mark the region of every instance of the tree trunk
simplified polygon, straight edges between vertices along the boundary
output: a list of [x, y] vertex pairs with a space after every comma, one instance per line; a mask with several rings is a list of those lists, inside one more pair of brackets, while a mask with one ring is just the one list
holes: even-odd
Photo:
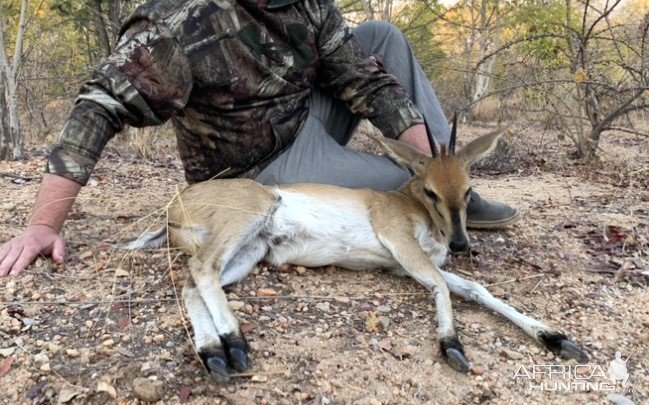
[[18, 86], [17, 80], [11, 80], [8, 84], [7, 110], [8, 112], [8, 126], [10, 142], [12, 146], [10, 158], [12, 160], [22, 160], [24, 157], [24, 146], [21, 131], [18, 105], [17, 84]]
[[0, 68], [2, 72], [0, 76], [2, 83], [0, 86], [2, 90], [0, 100], [0, 112], [2, 116], [0, 128], [0, 159], [5, 160], [14, 160], [23, 159], [24, 155], [22, 135], [20, 128], [17, 93], [18, 89], [18, 76], [22, 64], [24, 35], [27, 23], [27, 17], [29, 0], [22, 0], [20, 17], [14, 49], [14, 55], [10, 63], [6, 50], [4, 21], [0, 12]]
[[10, 133], [9, 129], [8, 120], [5, 86], [4, 69], [0, 74], [0, 161], [10, 160], [11, 156], [12, 148]]
[[112, 53], [112, 49], [110, 37], [106, 26], [106, 22], [104, 18], [102, 7], [101, 0], [93, 0], [92, 9], [93, 14], [93, 18], [95, 22], [95, 29], [97, 37], [99, 41], [102, 52], [102, 56], [106, 58]]
[[[473, 110], [479, 100], [487, 93], [491, 83], [494, 67], [497, 58], [495, 54], [486, 60], [483, 60], [490, 50], [495, 48], [499, 45], [493, 41], [491, 37], [489, 18], [487, 14], [487, 0], [481, 0], [480, 8], [480, 27], [478, 60], [482, 62], [475, 67], [473, 86], [473, 91], [471, 97], [471, 106], [467, 114], [469, 120], [472, 120]], [[493, 35], [494, 39], [498, 36]], [[477, 39], [474, 36], [473, 40]]]

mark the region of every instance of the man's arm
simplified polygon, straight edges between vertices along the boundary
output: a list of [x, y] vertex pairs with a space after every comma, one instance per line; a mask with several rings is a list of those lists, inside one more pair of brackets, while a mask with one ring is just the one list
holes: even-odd
[[78, 183], [56, 175], [45, 174], [35, 203], [29, 223], [24, 233], [12, 239], [0, 247], [0, 277], [17, 275], [40, 255], [51, 256], [56, 263], [63, 263], [65, 251], [64, 244], [59, 234], [63, 224], [81, 187]]
[[317, 45], [320, 57], [316, 84], [337, 98], [346, 102], [351, 112], [368, 119], [388, 138], [397, 138], [405, 131], [418, 124], [423, 124], [423, 117], [396, 78], [386, 72], [379, 58], [366, 53], [331, 0], [312, 0], [318, 3], [322, 10], [317, 33]]
[[18, 274], [40, 254], [50, 256], [60, 264], [64, 258], [64, 245], [59, 232], [82, 185], [86, 184], [106, 143], [127, 124], [140, 127], [160, 124], [184, 107], [192, 85], [192, 75], [182, 47], [167, 29], [162, 29], [155, 23], [145, 18], [132, 18], [129, 23], [115, 51], [94, 73], [91, 79], [83, 84], [74, 109], [61, 134], [60, 140], [50, 153], [45, 174], [33, 211], [30, 223], [24, 233], [0, 246], [0, 277]]
[[402, 142], [403, 142], [428, 155], [432, 154], [426, 131], [425, 125], [421, 124], [417, 124], [409, 128], [402, 133], [397, 139]]

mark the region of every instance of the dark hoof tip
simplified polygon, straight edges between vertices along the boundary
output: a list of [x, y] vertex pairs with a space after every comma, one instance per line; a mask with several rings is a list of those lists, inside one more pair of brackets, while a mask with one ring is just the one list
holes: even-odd
[[573, 359], [580, 363], [585, 363], [589, 361], [589, 356], [579, 345], [569, 339], [565, 334], [557, 332], [552, 332], [548, 333], [543, 333], [539, 334], [539, 339], [544, 346], [555, 354], [567, 360]]
[[443, 338], [440, 342], [442, 352], [450, 367], [461, 373], [469, 373], [470, 365], [464, 354], [463, 347], [456, 336], [449, 338]]
[[238, 372], [242, 372], [246, 370], [250, 367], [249, 359], [247, 353], [243, 349], [237, 348], [233, 348], [229, 350], [230, 363], [233, 369]]
[[466, 358], [461, 352], [454, 348], [446, 349], [446, 360], [450, 367], [457, 371], [461, 373], [467, 374], [470, 368], [470, 364]]
[[228, 364], [223, 351], [219, 349], [214, 351], [210, 350], [209, 352], [199, 352], [202, 362], [209, 372], [211, 376], [220, 382], [226, 382], [230, 379], [229, 372]]
[[561, 348], [560, 357], [567, 359], [575, 359], [579, 363], [587, 363], [589, 360], [589, 356], [579, 345], [572, 341], [568, 339], [561, 342]]

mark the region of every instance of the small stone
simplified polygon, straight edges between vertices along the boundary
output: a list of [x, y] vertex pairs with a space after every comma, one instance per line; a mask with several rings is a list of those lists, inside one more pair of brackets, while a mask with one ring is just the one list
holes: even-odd
[[268, 381], [268, 377], [264, 375], [255, 375], [251, 377], [250, 381], [259, 383], [266, 382]]
[[296, 267], [296, 271], [299, 276], [303, 276], [307, 274], [308, 271], [306, 267], [301, 266], [297, 266], [299, 267]]
[[91, 251], [86, 251], [82, 253], [81, 253], [79, 257], [82, 260], [86, 260], [91, 258], [92, 256], [93, 258], [93, 252]]
[[279, 294], [274, 290], [269, 288], [262, 288], [257, 291], [257, 296], [262, 297], [275, 297]]
[[471, 372], [475, 375], [480, 376], [484, 374], [484, 370], [482, 367], [478, 366], [475, 366], [471, 368]]
[[641, 341], [639, 342], [645, 345], [649, 345], [649, 332], [647, 332], [641, 335], [639, 340]]
[[59, 352], [60, 350], [60, 346], [56, 344], [50, 342], [49, 344], [48, 342], [48, 350], [51, 352], [49, 353], [55, 354]]
[[380, 316], [378, 319], [381, 326], [384, 331], [387, 331], [390, 323], [390, 318], [386, 316]]
[[93, 322], [89, 320], [88, 320], [84, 322], [84, 326], [88, 329], [91, 329], [93, 325]]
[[97, 386], [97, 392], [105, 392], [112, 399], [116, 399], [117, 397], [117, 393], [115, 388], [106, 382], [100, 381]]
[[102, 343], [103, 346], [108, 347], [113, 346], [115, 342], [114, 341], [113, 339], [109, 339], [107, 340]]
[[580, 376], [591, 375], [589, 374], [593, 371], [588, 367], [576, 367], [575, 370], [576, 374]]
[[132, 390], [135, 396], [139, 399], [146, 402], [155, 402], [161, 399], [164, 393], [164, 386], [163, 382], [159, 381], [153, 381], [149, 379], [145, 378], [137, 378], [133, 380]]
[[40, 353], [35, 355], [33, 359], [34, 362], [34, 366], [39, 368], [43, 365], [49, 363], [49, 357], [42, 353]]
[[510, 350], [504, 349], [501, 351], [501, 355], [509, 359], [514, 360], [519, 360], [523, 358], [523, 357], [520, 353]]
[[238, 311], [245, 307], [245, 303], [242, 301], [230, 301], [229, 304], [230, 308], [234, 311]]
[[50, 372], [51, 370], [51, 368], [50, 363], [44, 363], [39, 369], [40, 371], [45, 372]]
[[158, 344], [160, 344], [164, 342], [165, 340], [165, 336], [161, 334], [159, 334], [153, 337], [153, 341]]
[[2, 207], [3, 210], [9, 212], [13, 211], [16, 207], [16, 204], [12, 203], [4, 203]]
[[75, 349], [67, 349], [66, 352], [67, 356], [71, 357], [72, 358], [78, 358], [80, 355], [79, 351]]

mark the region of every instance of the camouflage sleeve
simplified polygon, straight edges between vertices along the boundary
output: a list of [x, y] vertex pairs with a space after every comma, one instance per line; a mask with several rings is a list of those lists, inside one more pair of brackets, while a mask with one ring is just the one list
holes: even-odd
[[139, 127], [161, 124], [185, 106], [191, 87], [191, 71], [183, 49], [169, 30], [161, 25], [145, 19], [138, 19], [130, 22], [124, 31], [114, 53], [94, 72], [91, 78], [82, 85], [74, 108], [62, 131], [59, 140], [50, 153], [45, 171], [68, 178], [81, 184], [86, 184], [103, 149], [109, 140], [127, 124]]
[[[369, 119], [386, 137], [395, 138], [415, 124], [420, 124], [424, 122], [422, 117], [403, 88], [399, 85], [395, 77], [386, 73], [380, 61], [375, 56], [368, 56], [351, 32], [339, 12], [332, 4], [324, 15], [319, 35], [318, 44], [321, 60], [318, 82], [319, 86], [331, 90], [334, 96], [346, 102], [352, 112]], [[329, 1], [323, 0], [325, 4]]]

